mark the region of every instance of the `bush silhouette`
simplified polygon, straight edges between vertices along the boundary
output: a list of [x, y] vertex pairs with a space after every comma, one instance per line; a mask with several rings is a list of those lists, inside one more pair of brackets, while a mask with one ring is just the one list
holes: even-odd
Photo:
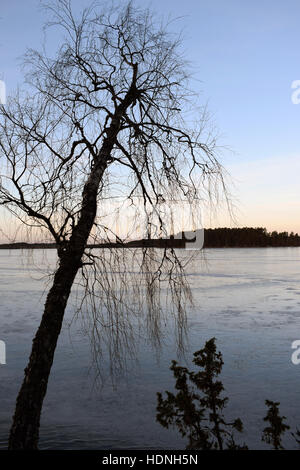
[[[224, 411], [228, 402], [228, 397], [224, 396], [224, 385], [218, 378], [224, 364], [221, 352], [217, 352], [216, 345], [216, 339], [213, 338], [206, 342], [204, 348], [194, 353], [193, 363], [199, 368], [197, 372], [191, 371], [187, 368], [179, 366], [177, 362], [173, 360], [170, 369], [174, 374], [176, 394], [166, 390], [165, 399], [161, 393], [157, 393], [157, 411], [156, 420], [165, 428], [173, 427], [177, 428], [180, 434], [188, 439], [187, 449], [212, 450], [249, 450], [246, 444], [241, 445], [236, 443], [235, 436], [236, 431], [243, 432], [243, 423], [239, 417], [230, 422], [225, 421]], [[286, 417], [280, 415], [279, 407], [280, 403], [269, 400], [264, 400], [267, 407], [267, 414], [262, 420], [269, 424], [262, 430], [262, 441], [271, 445], [274, 450], [283, 449], [282, 438], [286, 431], [290, 429], [289, 425], [285, 423]], [[300, 447], [300, 431], [298, 428], [292, 436]]]
[[204, 348], [194, 353], [193, 363], [201, 369], [197, 372], [190, 371], [186, 368], [179, 366], [176, 361], [172, 361], [171, 368], [176, 382], [175, 387], [177, 395], [167, 391], [165, 400], [161, 393], [157, 394], [158, 403], [156, 420], [164, 427], [175, 426], [183, 437], [188, 437], [187, 449], [201, 449], [205, 450], [212, 449], [244, 449], [248, 447], [236, 444], [233, 432], [235, 430], [241, 432], [243, 428], [242, 421], [238, 418], [231, 422], [226, 422], [223, 412], [228, 401], [227, 397], [221, 396], [224, 389], [222, 382], [216, 379], [221, 372], [223, 364], [222, 353], [216, 351], [215, 337], [206, 342]]

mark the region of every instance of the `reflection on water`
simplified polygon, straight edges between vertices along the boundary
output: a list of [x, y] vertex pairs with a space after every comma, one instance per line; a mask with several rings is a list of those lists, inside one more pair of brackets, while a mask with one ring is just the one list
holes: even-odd
[[[224, 358], [222, 380], [230, 400], [227, 414], [241, 417], [245, 426], [245, 440], [250, 448], [264, 448], [265, 444], [260, 441], [266, 398], [281, 402], [281, 413], [287, 417], [291, 428], [300, 425], [299, 405], [300, 367], [291, 364], [292, 341], [300, 338], [300, 274], [299, 270], [300, 248], [261, 248], [257, 249], [206, 249], [205, 259], [196, 259], [188, 265], [187, 272], [194, 298], [194, 307], [188, 309], [188, 343], [185, 356], [179, 358], [181, 364], [191, 365], [192, 353], [202, 347], [207, 339], [215, 336]], [[101, 382], [93, 367], [93, 353], [86, 321], [79, 317], [72, 321], [76, 303], [75, 295], [69, 305], [62, 334], [59, 341], [42, 415], [40, 448], [83, 449], [142, 448], [184, 448], [185, 443], [176, 432], [163, 429], [155, 420], [156, 410], [156, 391], [172, 390], [173, 383], [169, 368], [171, 360], [177, 358], [177, 346], [173, 330], [167, 324], [160, 353], [154, 350], [142, 327], [136, 342], [137, 359], [128, 357], [127, 371], [111, 380], [108, 357], [104, 350], [102, 359]], [[31, 260], [19, 251], [0, 251], [0, 308], [1, 320], [0, 339], [6, 342], [6, 365], [0, 365], [0, 447], [5, 447], [16, 396], [31, 347], [31, 340], [38, 325], [44, 300], [45, 279], [41, 276], [47, 259], [50, 265], [55, 263], [55, 252], [50, 250], [42, 256], [41, 252], [34, 252], [35, 267], [30, 266]], [[286, 445], [294, 446], [287, 436]], [[42, 266], [41, 271], [35, 266]]]

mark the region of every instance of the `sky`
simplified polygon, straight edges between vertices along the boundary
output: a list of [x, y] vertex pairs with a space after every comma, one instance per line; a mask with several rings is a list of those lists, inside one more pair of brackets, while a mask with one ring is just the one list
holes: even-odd
[[[249, 1], [229, 0], [136, 0], [136, 4], [143, 7], [148, 6], [159, 15], [178, 19], [170, 27], [183, 33], [185, 54], [192, 65], [194, 79], [192, 85], [203, 103], [208, 103], [208, 107], [219, 134], [220, 160], [230, 175], [230, 189], [235, 208], [235, 221], [231, 220], [228, 214], [224, 213], [204, 218], [204, 226], [262, 226], [270, 230], [300, 232], [300, 105], [292, 102], [292, 83], [300, 78], [300, 30], [299, 26], [300, 4], [298, 0], [255, 0]], [[27, 47], [39, 48], [43, 40], [42, 27], [45, 17], [39, 6], [39, 0], [0, 0], [0, 79], [5, 81], [8, 93], [12, 92], [23, 80], [20, 58]], [[89, 0], [73, 0], [74, 9], [90, 4]], [[49, 37], [46, 45], [49, 50], [56, 48], [57, 38]]]

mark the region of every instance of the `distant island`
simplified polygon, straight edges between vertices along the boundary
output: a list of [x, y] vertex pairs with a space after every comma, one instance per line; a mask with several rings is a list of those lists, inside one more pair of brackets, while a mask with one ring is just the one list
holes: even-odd
[[225, 228], [205, 229], [204, 242], [204, 247], [211, 248], [240, 247], [285, 247], [300, 246], [300, 237], [298, 233], [290, 232], [276, 232], [278, 231], [268, 232], [266, 228], [259, 227], [257, 228], [246, 227], [242, 228]]
[[[296, 233], [280, 232], [274, 231], [269, 233], [266, 228], [253, 228], [249, 227], [239, 228], [226, 228], [204, 229], [204, 244], [203, 248], [240, 248], [263, 247], [300, 247], [300, 236]], [[146, 239], [134, 240], [126, 242], [116, 241], [118, 242], [106, 242], [86, 245], [89, 248], [129, 248], [144, 247], [167, 248], [185, 248], [187, 241], [190, 245], [193, 241], [191, 237], [192, 232], [188, 232], [190, 237], [186, 238], [184, 231], [180, 234], [172, 235], [168, 238]], [[20, 242], [12, 243], [0, 244], [0, 249], [54, 249], [58, 246], [54, 243], [33, 243]]]

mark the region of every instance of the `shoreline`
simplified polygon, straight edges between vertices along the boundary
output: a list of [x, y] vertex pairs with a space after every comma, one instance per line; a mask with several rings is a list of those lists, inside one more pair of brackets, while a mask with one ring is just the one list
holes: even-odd
[[[107, 243], [91, 245], [89, 244], [86, 248], [92, 249], [115, 248], [158, 248], [163, 249], [168, 248], [185, 249], [185, 243], [159, 243], [155, 240], [147, 240], [147, 243], [139, 242], [130, 242], [122, 244], [120, 243]], [[57, 244], [48, 243], [50, 244], [44, 243], [39, 244], [35, 243], [31, 244], [29, 243], [15, 243], [11, 244], [0, 244], [0, 250], [22, 250], [53, 249], [57, 249]], [[229, 245], [219, 246], [204, 246], [200, 250], [209, 249], [223, 249], [230, 248], [238, 249], [265, 248], [300, 248], [300, 245], [250, 245], [252, 246], [247, 245], [233, 246]]]

